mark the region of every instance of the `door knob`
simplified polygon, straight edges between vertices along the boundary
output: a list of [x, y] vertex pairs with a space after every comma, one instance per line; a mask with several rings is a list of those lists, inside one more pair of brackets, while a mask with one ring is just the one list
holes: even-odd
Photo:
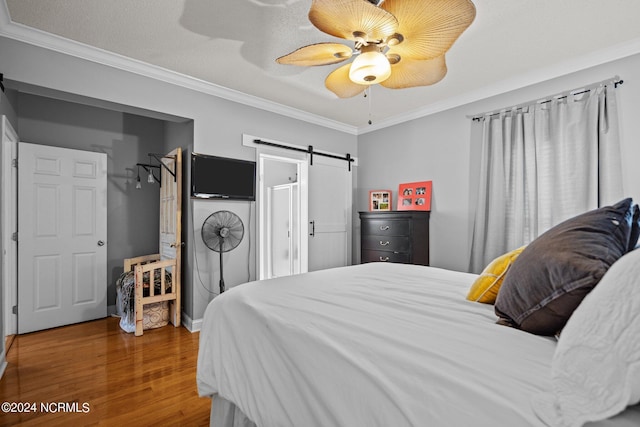
[[99, 240], [97, 243], [98, 246], [104, 246], [105, 243], [103, 242], [105, 241]]

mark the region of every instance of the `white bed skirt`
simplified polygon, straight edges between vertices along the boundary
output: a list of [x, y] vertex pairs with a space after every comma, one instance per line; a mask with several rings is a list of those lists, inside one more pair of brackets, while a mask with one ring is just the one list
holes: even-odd
[[237, 408], [237, 406], [221, 397], [217, 396], [212, 399], [210, 418], [210, 427], [256, 427], [255, 423], [254, 423], [243, 414], [241, 410]]

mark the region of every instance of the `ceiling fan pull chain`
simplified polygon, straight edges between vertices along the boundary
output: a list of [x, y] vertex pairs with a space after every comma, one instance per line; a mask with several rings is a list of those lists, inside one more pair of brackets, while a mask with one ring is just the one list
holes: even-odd
[[371, 86], [368, 86], [366, 90], [365, 91], [365, 97], [368, 97], [369, 116], [368, 123], [370, 125], [372, 124], [371, 115], [372, 107], [372, 103]]

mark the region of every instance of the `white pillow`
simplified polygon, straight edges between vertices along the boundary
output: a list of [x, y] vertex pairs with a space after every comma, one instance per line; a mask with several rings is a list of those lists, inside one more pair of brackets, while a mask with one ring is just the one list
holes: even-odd
[[549, 426], [564, 427], [582, 426], [585, 422], [602, 420], [624, 411], [627, 406], [640, 402], [640, 250], [633, 250], [615, 262], [592, 291], [585, 298], [574, 312], [563, 329], [553, 358], [551, 376], [552, 390], [535, 396], [532, 400], [532, 406], [537, 416]]

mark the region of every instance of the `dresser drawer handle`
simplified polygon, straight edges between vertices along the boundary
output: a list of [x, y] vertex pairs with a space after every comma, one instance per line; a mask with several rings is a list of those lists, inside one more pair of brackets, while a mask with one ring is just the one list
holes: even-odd
[[378, 243], [382, 246], [386, 246], [390, 244], [390, 242], [388, 241], [385, 242], [381, 241]]
[[383, 258], [384, 257], [380, 256], [379, 259], [381, 262], [385, 262], [389, 261], [389, 257], [387, 256]]
[[384, 231], [389, 230], [390, 226], [386, 225], [382, 226], [379, 227], [381, 231]]

